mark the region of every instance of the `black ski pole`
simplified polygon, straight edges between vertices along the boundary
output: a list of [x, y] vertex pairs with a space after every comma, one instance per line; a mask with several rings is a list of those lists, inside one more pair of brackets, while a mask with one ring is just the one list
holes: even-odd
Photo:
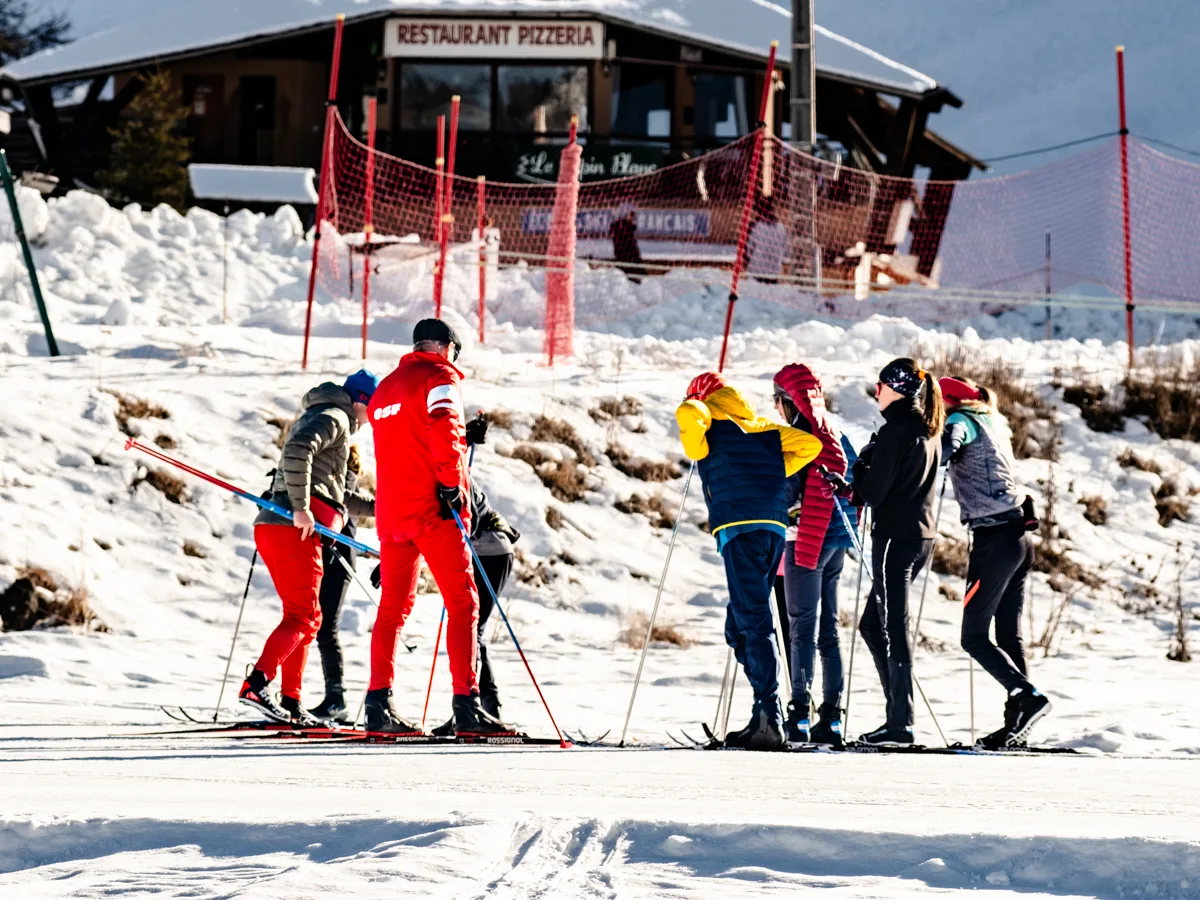
[[218, 700], [213, 717], [213, 723], [218, 721], [223, 695], [236, 645], [238, 635], [258, 555], [257, 549], [255, 549], [242, 598], [224, 673], [221, 681]]

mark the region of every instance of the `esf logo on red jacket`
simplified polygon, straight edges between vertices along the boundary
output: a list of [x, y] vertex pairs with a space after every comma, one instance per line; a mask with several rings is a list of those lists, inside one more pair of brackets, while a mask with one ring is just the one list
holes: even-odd
[[377, 421], [398, 414], [402, 407], [402, 403], [396, 403], [381, 407], [375, 410], [373, 418]]

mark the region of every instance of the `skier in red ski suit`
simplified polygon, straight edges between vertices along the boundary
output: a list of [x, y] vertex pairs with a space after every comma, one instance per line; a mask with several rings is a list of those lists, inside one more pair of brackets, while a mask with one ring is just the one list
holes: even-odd
[[401, 733], [421, 730], [397, 715], [391, 699], [397, 637], [413, 607], [416, 594], [419, 559], [423, 555], [439, 587], [447, 614], [447, 644], [454, 691], [453, 708], [457, 734], [498, 733], [509, 729], [481, 708], [476, 672], [479, 602], [468, 545], [452, 514], [457, 511], [469, 531], [470, 493], [460, 383], [463, 375], [454, 365], [462, 343], [449, 325], [435, 318], [417, 323], [413, 336], [414, 348], [380, 384], [367, 411], [373, 428], [377, 469], [376, 526], [381, 543], [380, 573], [382, 597], [371, 641], [371, 677], [366, 701], [367, 731]]

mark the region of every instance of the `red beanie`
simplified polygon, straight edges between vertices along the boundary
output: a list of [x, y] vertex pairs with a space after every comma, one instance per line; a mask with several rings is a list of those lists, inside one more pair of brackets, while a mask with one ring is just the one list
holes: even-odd
[[706, 372], [695, 377], [690, 383], [687, 389], [686, 400], [705, 400], [718, 390], [726, 386], [726, 382], [720, 373]]
[[968, 401], [982, 401], [982, 395], [979, 389], [961, 380], [950, 377], [941, 377], [938, 382], [945, 401], [949, 406], [957, 406]]

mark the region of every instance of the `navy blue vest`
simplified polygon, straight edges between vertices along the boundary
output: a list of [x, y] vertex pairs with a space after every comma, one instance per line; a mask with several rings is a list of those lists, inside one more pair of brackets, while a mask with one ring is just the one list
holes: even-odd
[[707, 433], [709, 455], [697, 463], [708, 508], [710, 530], [715, 532], [723, 526], [745, 521], [766, 520], [787, 526], [786, 478], [780, 434], [774, 430], [748, 434], [732, 421], [714, 419]]

